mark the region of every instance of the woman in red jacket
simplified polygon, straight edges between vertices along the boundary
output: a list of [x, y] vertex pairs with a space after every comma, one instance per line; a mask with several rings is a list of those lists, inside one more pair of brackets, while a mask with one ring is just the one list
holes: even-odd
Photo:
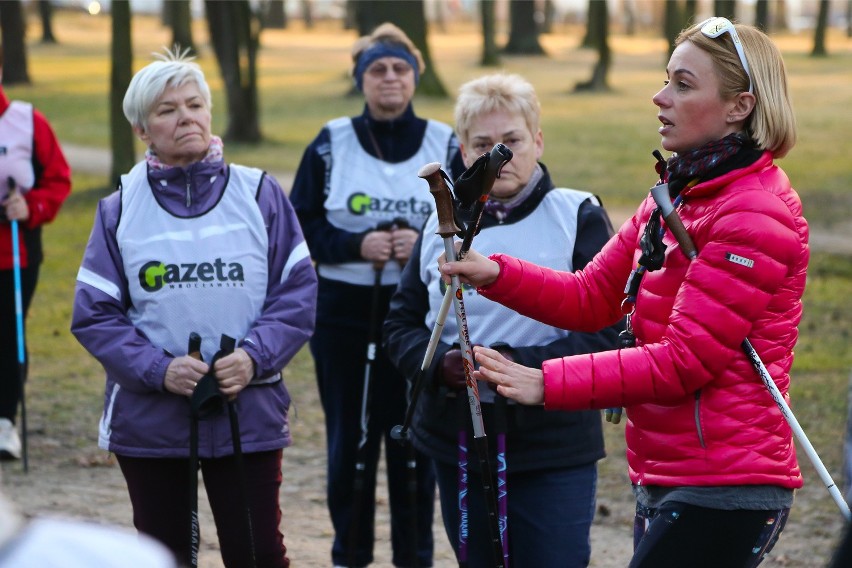
[[808, 230], [796, 192], [774, 159], [783, 157], [795, 143], [795, 124], [782, 56], [768, 37], [754, 27], [733, 24], [724, 18], [713, 18], [681, 32], [667, 68], [667, 80], [652, 100], [657, 107], [663, 148], [674, 155], [657, 168], [699, 253], [693, 261], [673, 237], [650, 195], [584, 270], [574, 274], [552, 271], [500, 254], [487, 258], [473, 252], [462, 262], [442, 264], [444, 277], [456, 274], [481, 289], [482, 294], [548, 324], [569, 329], [597, 330], [628, 314], [635, 341], [635, 347], [546, 361], [540, 369], [525, 368], [486, 348], [476, 348], [477, 377], [497, 384], [499, 393], [524, 403], [565, 410], [624, 406], [627, 410], [626, 438], [629, 473], [637, 500], [632, 567], [669, 566], [755, 567], [779, 537], [792, 503], [794, 490], [802, 485], [791, 430], [739, 346], [748, 337], [786, 398], [808, 261]]
[[[53, 220], [71, 189], [70, 169], [57, 140], [46, 118], [28, 103], [17, 101], [10, 102], [0, 86], [0, 346], [0, 460], [19, 459], [21, 454], [21, 443], [14, 423], [22, 391], [17, 348], [17, 327], [12, 243], [11, 220], [17, 220], [18, 234], [22, 308], [25, 317], [37, 283], [39, 267], [42, 261], [41, 226]], [[0, 47], [0, 78], [2, 77], [3, 53]]]

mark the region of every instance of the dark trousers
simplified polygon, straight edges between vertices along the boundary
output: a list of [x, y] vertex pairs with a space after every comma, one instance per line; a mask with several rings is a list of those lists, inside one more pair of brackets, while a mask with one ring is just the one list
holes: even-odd
[[[596, 463], [584, 466], [513, 473], [508, 474], [506, 484], [507, 514], [507, 532], [509, 540], [509, 565], [513, 568], [538, 568], [549, 567], [578, 568], [588, 566], [591, 557], [590, 530], [594, 515], [597, 474]], [[495, 567], [493, 545], [481, 478], [478, 472], [471, 471], [470, 464], [477, 459], [471, 448], [468, 457], [468, 481], [466, 491], [468, 518], [467, 566], [471, 568]], [[458, 466], [436, 462], [436, 467], [444, 525], [452, 547], [459, 556], [459, 509], [460, 489], [458, 481]], [[511, 461], [511, 448], [506, 448], [506, 461]], [[489, 437], [489, 445], [495, 441]], [[469, 438], [468, 447], [473, 444]]]
[[[22, 391], [21, 380], [26, 378], [28, 359], [25, 352], [23, 373], [19, 368], [17, 323], [14, 278], [13, 270], [0, 270], [0, 418], [6, 418], [15, 422]], [[26, 315], [36, 288], [39, 270], [39, 265], [21, 269], [21, 287], [23, 327], [26, 332]]]
[[[372, 367], [368, 430], [368, 438], [361, 457], [365, 465], [363, 489], [358, 497], [354, 488], [356, 465], [359, 460], [358, 448], [361, 431], [360, 419], [367, 346], [367, 335], [318, 325], [310, 343], [316, 369], [319, 391], [325, 415], [328, 458], [327, 494], [329, 511], [335, 532], [332, 554], [333, 564], [349, 566], [350, 531], [354, 528], [358, 531], [354, 561], [357, 566], [365, 566], [373, 561], [373, 546], [375, 538], [375, 501], [376, 475], [381, 444], [384, 439], [391, 523], [392, 562], [396, 566], [411, 566], [414, 552], [412, 528], [416, 520], [416, 552], [420, 567], [433, 566], [433, 541], [432, 528], [435, 494], [435, 478], [431, 460], [390, 438], [390, 429], [403, 422], [406, 410], [406, 381], [393, 367], [379, 348]], [[414, 472], [406, 468], [410, 455], [414, 461]], [[408, 477], [412, 472], [416, 478], [409, 487]]]
[[[189, 459], [171, 458], [139, 458], [116, 456], [126, 481], [133, 510], [134, 526], [141, 532], [149, 535], [163, 543], [173, 552], [179, 561], [190, 565], [191, 551], [189, 523], [190, 515], [190, 496]], [[279, 502], [279, 489], [282, 481], [281, 466], [282, 450], [243, 454], [246, 488], [251, 515], [256, 564], [257, 568], [287, 568], [290, 564], [280, 529], [281, 513]], [[204, 483], [213, 514], [224, 564], [228, 568], [244, 568], [249, 565], [250, 543], [246, 537], [246, 504], [242, 501], [236, 462], [233, 456], [199, 460]]]
[[694, 568], [752, 568], [757, 566], [776, 543], [788, 517], [789, 509], [765, 511], [755, 510], [723, 510], [700, 507], [679, 502], [668, 502], [657, 508], [650, 508], [638, 505], [634, 525], [634, 554], [629, 568], [674, 568], [688, 566]]

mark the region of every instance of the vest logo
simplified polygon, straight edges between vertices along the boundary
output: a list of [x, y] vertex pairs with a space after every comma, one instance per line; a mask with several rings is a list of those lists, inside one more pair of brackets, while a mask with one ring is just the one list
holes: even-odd
[[140, 287], [147, 292], [156, 292], [166, 286], [183, 288], [204, 287], [229, 287], [242, 286], [245, 280], [243, 267], [239, 262], [226, 263], [220, 257], [213, 262], [167, 264], [156, 260], [145, 263], [140, 269], [138, 275]]
[[374, 213], [388, 213], [390, 217], [414, 215], [425, 218], [432, 213], [432, 207], [428, 201], [412, 198], [404, 200], [386, 198], [375, 198], [363, 193], [358, 192], [351, 195], [348, 200], [347, 205], [349, 212], [355, 215], [364, 215], [369, 212]]

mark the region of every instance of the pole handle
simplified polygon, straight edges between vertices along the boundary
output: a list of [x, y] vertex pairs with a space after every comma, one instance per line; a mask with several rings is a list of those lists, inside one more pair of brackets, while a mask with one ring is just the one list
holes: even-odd
[[432, 194], [436, 204], [436, 209], [438, 220], [438, 229], [435, 233], [445, 238], [454, 236], [460, 230], [454, 220], [452, 195], [444, 177], [445, 175], [439, 162], [433, 162], [423, 166], [418, 173], [418, 177], [425, 179], [429, 185], [429, 190]]

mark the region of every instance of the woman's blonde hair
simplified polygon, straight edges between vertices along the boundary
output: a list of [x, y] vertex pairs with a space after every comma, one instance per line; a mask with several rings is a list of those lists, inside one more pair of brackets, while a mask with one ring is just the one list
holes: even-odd
[[147, 118], [153, 106], [168, 87], [180, 87], [189, 82], [195, 82], [208, 108], [213, 108], [209, 86], [200, 67], [189, 54], [189, 49], [181, 50], [177, 44], [172, 50], [165, 48], [163, 54], [155, 53], [154, 57], [158, 59], [139, 70], [133, 77], [123, 100], [123, 112], [133, 128], [147, 129]]
[[530, 132], [534, 135], [540, 130], [541, 106], [534, 88], [526, 79], [516, 74], [496, 73], [477, 78], [461, 85], [455, 107], [455, 120], [457, 136], [464, 145], [468, 144], [471, 125], [478, 117], [497, 111], [502, 111], [522, 116]]
[[[796, 143], [796, 122], [788, 85], [785, 65], [779, 49], [767, 35], [755, 27], [741, 24], [734, 24], [749, 66], [755, 99], [755, 106], [745, 123], [746, 131], [758, 148], [771, 151], [776, 159], [785, 156]], [[705, 36], [701, 31], [700, 23], [681, 32], [675, 42], [676, 46], [689, 41], [710, 55], [721, 79], [720, 95], [727, 100], [739, 93], [748, 91], [749, 79], [736, 51], [730, 33], [724, 33], [715, 39]]]

